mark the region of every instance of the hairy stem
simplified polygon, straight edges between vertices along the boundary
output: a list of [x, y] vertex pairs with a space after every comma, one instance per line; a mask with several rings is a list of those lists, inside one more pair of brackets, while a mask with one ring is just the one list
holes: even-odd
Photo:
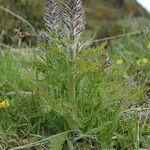
[[69, 61], [69, 70], [68, 85], [68, 95], [71, 102], [72, 103], [73, 103], [74, 108], [73, 108], [75, 112], [76, 108], [76, 86], [75, 71], [76, 68], [75, 63], [75, 51], [71, 50], [70, 51], [70, 57], [71, 59]]

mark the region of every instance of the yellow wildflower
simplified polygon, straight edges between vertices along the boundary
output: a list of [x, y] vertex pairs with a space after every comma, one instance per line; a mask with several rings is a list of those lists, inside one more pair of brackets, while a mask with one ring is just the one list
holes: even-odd
[[148, 59], [146, 58], [144, 58], [143, 61], [146, 65], [148, 63]]
[[120, 65], [123, 64], [123, 60], [122, 59], [118, 59], [116, 62], [116, 64]]
[[0, 109], [4, 109], [10, 105], [9, 99], [8, 101], [7, 99], [1, 102], [0, 103]]
[[146, 58], [142, 58], [144, 59], [140, 59], [136, 61], [136, 64], [139, 66], [143, 66], [148, 63], [148, 59]]

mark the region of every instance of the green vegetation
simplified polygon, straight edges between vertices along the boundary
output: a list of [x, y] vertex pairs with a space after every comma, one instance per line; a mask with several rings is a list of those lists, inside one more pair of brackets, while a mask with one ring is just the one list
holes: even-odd
[[[96, 47], [90, 47], [88, 41], [79, 37], [84, 28], [84, 16], [81, 6], [75, 3], [73, 9], [75, 9], [77, 16], [80, 12], [80, 17], [68, 23], [63, 17], [63, 28], [58, 25], [56, 17], [52, 18], [56, 21], [54, 26], [47, 22], [46, 26], [49, 31], [42, 33], [41, 42], [37, 41], [35, 48], [31, 48], [25, 43], [20, 47], [27, 47], [18, 49], [10, 48], [0, 49], [0, 128], [0, 149], [24, 149], [30, 150], [35, 149], [39, 150], [43, 149], [54, 150], [93, 150], [129, 150], [150, 149], [150, 120], [149, 116], [150, 112], [150, 71], [149, 67], [150, 63], [150, 35], [148, 30], [144, 31], [136, 36], [132, 36], [128, 35], [122, 38], [112, 40], [108, 42], [101, 43]], [[68, 28], [69, 24], [74, 24], [79, 21], [78, 27], [75, 40], [70, 36], [72, 33], [72, 28]], [[57, 7], [54, 8], [49, 6], [51, 11], [56, 11], [53, 15], [57, 15]], [[23, 6], [27, 6], [31, 1], [22, 1]], [[63, 16], [71, 14], [66, 11], [63, 11]], [[51, 19], [51, 14], [46, 11], [46, 15]], [[65, 9], [72, 7], [67, 3]], [[76, 7], [81, 7], [77, 12]], [[18, 5], [21, 2], [15, 1]], [[122, 24], [122, 19], [119, 23]]]
[[[144, 95], [142, 88], [144, 88], [144, 82], [149, 82], [149, 62], [141, 66], [137, 66], [136, 61], [143, 58], [150, 60], [150, 56], [145, 54], [150, 52], [147, 46], [147, 42], [143, 41], [143, 48], [136, 47], [136, 53], [126, 48], [126, 44], [122, 47], [123, 53], [120, 49], [116, 58], [116, 53], [112, 55], [113, 60], [123, 59], [123, 64], [114, 64], [105, 69], [102, 68], [98, 65], [101, 64], [104, 44], [95, 49], [80, 51], [75, 71], [77, 85], [76, 89], [77, 97], [76, 102], [72, 103], [69, 99], [67, 92], [68, 78], [68, 56], [66, 51], [59, 50], [55, 44], [49, 50], [49, 46], [44, 44], [39, 46], [42, 47], [42, 51], [35, 53], [19, 52], [5, 51], [1, 53], [1, 68], [4, 68], [1, 72], [1, 101], [10, 98], [10, 106], [0, 110], [1, 126], [0, 134], [2, 139], [1, 146], [6, 147], [13, 147], [30, 143], [56, 134], [63, 133], [53, 140], [48, 141], [47, 147], [51, 146], [55, 147], [60, 145], [59, 141], [63, 147], [73, 146], [79, 149], [90, 149], [91, 146], [95, 147], [100, 147], [103, 149], [110, 149], [120, 147], [124, 150], [128, 148], [133, 149], [139, 145], [143, 148], [147, 148], [150, 146], [148, 137], [150, 130], [148, 123], [149, 122], [145, 115], [148, 111], [149, 104], [149, 100], [148, 96]], [[122, 45], [128, 41], [128, 47], [135, 50], [135, 44], [140, 45], [137, 40], [134, 40], [134, 44], [130, 43], [130, 36], [118, 44]], [[111, 51], [114, 53], [119, 46], [114, 43], [108, 45], [109, 47], [107, 51]], [[46, 63], [43, 55], [43, 49], [48, 56], [49, 59]], [[127, 56], [130, 58], [127, 60], [122, 56]], [[138, 78], [138, 83], [142, 81], [140, 84], [135, 84]], [[63, 144], [66, 140], [69, 145]], [[131, 75], [127, 76], [127, 71]], [[137, 140], [139, 135], [140, 141]], [[119, 43], [117, 39], [115, 43]], [[145, 120], [147, 124], [143, 124]], [[128, 55], [131, 55], [131, 58]]]

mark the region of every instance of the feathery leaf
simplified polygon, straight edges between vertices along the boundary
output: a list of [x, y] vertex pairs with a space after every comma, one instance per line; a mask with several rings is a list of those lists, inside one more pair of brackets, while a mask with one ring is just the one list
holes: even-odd
[[38, 40], [41, 42], [46, 43], [51, 43], [53, 41], [47, 36], [49, 35], [47, 35], [43, 32], [39, 32], [38, 36]]
[[58, 4], [58, 0], [46, 0], [45, 9], [45, 14], [44, 18], [46, 25], [47, 30], [51, 33], [57, 33], [58, 27], [59, 27], [60, 17], [60, 12]]
[[62, 19], [62, 23], [63, 27], [66, 31], [69, 38], [72, 42], [74, 42], [75, 46], [78, 42], [78, 40], [79, 40], [82, 33], [85, 27], [85, 17], [83, 8], [82, 3], [82, 1], [80, 0], [65, 0], [63, 7]]

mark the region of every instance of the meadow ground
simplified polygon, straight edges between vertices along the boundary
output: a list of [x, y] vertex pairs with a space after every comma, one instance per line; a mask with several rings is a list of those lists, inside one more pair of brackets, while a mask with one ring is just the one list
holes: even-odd
[[[55, 44], [50, 47], [46, 44], [41, 44], [35, 49], [31, 50], [27, 48], [19, 50], [11, 49], [1, 49], [0, 56], [0, 119], [0, 142], [1, 148], [12, 148], [19, 146], [28, 146], [19, 148], [32, 149], [52, 149], [56, 150], [65, 149], [120, 149], [139, 149], [141, 148], [150, 149], [150, 121], [149, 117], [150, 109], [150, 99], [149, 95], [150, 77], [150, 41], [149, 32], [145, 32], [136, 36], [129, 36], [119, 39], [113, 40], [107, 43], [103, 43], [96, 48], [84, 51], [80, 50], [74, 72], [76, 76], [76, 101], [72, 102], [69, 99], [67, 84], [72, 82], [69, 77], [66, 51], [58, 51]], [[50, 60], [45, 60], [43, 53], [45, 51]], [[104, 59], [109, 54], [110, 60]]]

